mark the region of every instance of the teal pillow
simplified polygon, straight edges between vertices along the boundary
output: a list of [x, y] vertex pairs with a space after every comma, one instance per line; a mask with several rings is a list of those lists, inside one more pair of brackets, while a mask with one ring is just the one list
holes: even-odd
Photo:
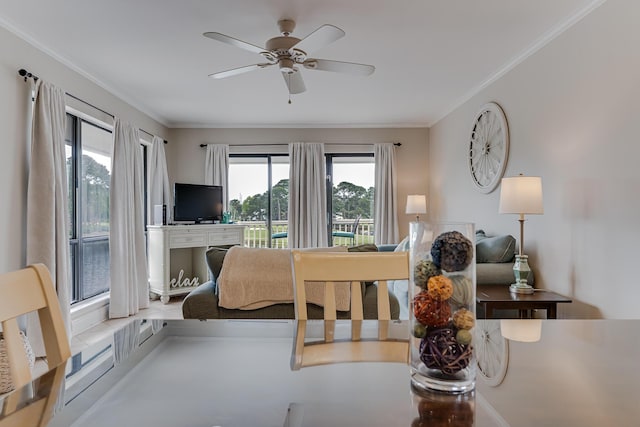
[[510, 235], [503, 235], [491, 237], [486, 236], [482, 230], [478, 230], [476, 234], [476, 263], [504, 263], [514, 261], [516, 242], [514, 237]]

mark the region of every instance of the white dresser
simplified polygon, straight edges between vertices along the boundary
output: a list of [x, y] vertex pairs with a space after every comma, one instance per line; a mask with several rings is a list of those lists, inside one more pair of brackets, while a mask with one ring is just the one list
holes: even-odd
[[158, 295], [163, 303], [168, 303], [170, 296], [188, 293], [199, 285], [208, 280], [208, 271], [205, 258], [206, 249], [210, 246], [235, 244], [243, 245], [245, 226], [233, 224], [211, 224], [199, 225], [151, 225], [147, 227], [148, 249], [148, 264], [150, 288], [151, 293]]

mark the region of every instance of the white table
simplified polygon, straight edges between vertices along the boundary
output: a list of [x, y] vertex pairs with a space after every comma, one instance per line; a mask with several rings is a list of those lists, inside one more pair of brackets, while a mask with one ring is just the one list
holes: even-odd
[[[64, 410], [55, 416], [49, 427], [84, 426], [225, 426], [284, 426], [287, 419], [290, 426], [410, 426], [422, 417], [426, 425], [437, 425], [445, 419], [456, 419], [460, 425], [489, 426], [635, 426], [640, 418], [640, 406], [637, 401], [640, 320], [545, 320], [542, 324], [542, 339], [535, 343], [509, 342], [509, 365], [503, 383], [493, 388], [479, 378], [475, 393], [460, 396], [436, 394], [423, 397], [413, 393], [410, 387], [408, 367], [404, 364], [384, 363], [336, 364], [291, 371], [289, 365], [295, 321], [217, 321], [177, 320], [162, 322], [131, 324], [117, 334], [75, 356], [76, 365], [87, 362], [84, 367], [68, 377], [65, 395], [68, 402]], [[408, 324], [401, 322], [391, 326], [396, 330], [408, 331]]]

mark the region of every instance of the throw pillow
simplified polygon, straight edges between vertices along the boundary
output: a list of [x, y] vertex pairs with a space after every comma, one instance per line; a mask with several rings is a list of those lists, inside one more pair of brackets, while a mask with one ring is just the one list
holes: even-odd
[[510, 235], [503, 235], [491, 237], [487, 237], [483, 231], [482, 236], [478, 241], [478, 233], [476, 233], [476, 263], [503, 263], [510, 262], [514, 259], [515, 253], [515, 246], [516, 242], [514, 237]]
[[395, 250], [395, 252], [400, 252], [409, 251], [410, 247], [410, 245], [409, 236], [406, 236], [398, 245]]
[[211, 280], [216, 283], [220, 274], [222, 267], [224, 258], [226, 255], [229, 248], [234, 245], [225, 245], [223, 246], [217, 246], [211, 247], [207, 250], [205, 254], [207, 263], [211, 276]]
[[[348, 252], [378, 252], [378, 247], [374, 244], [363, 244], [361, 245], [360, 245], [348, 247]], [[369, 286], [374, 284], [376, 282], [368, 281], [365, 281], [361, 282], [364, 287]], [[364, 293], [364, 288], [363, 291]]]
[[350, 252], [378, 252], [378, 247], [374, 244], [361, 244], [363, 245], [352, 246], [347, 249]]
[[[408, 310], [409, 305], [408, 298], [408, 280], [392, 280], [388, 282], [388, 290], [394, 294], [400, 303], [400, 319], [409, 319]], [[409, 236], [406, 236], [397, 246], [394, 252], [407, 252], [410, 248]]]
[[[10, 373], [9, 364], [9, 360], [5, 341], [1, 331], [0, 334], [0, 394], [7, 393], [15, 389]], [[21, 330], [19, 333], [22, 339], [24, 348], [30, 369], [33, 370], [35, 362], [35, 356], [30, 343], [28, 339], [24, 333]]]

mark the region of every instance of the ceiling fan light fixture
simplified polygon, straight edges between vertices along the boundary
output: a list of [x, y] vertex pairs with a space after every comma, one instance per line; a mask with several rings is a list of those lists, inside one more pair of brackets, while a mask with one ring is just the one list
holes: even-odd
[[296, 71], [294, 67], [294, 62], [292, 59], [288, 58], [281, 58], [279, 62], [279, 67], [281, 72], [286, 73], [292, 73]]

